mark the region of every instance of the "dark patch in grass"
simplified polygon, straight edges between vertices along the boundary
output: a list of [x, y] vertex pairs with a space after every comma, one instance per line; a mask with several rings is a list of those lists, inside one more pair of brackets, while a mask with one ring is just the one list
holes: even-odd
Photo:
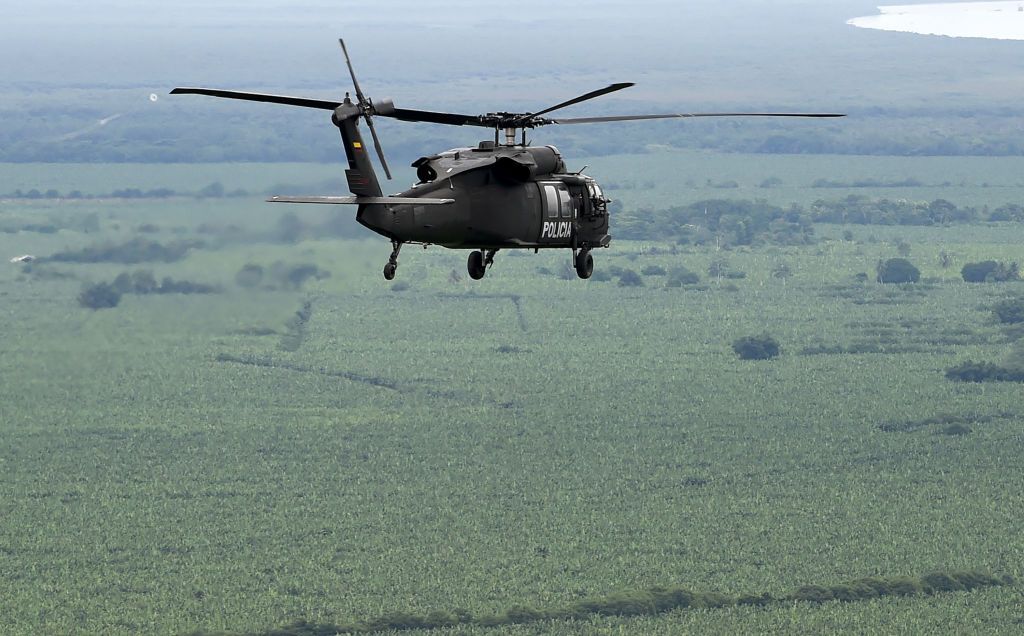
[[284, 351], [293, 352], [298, 351], [305, 339], [307, 326], [313, 314], [313, 300], [306, 300], [300, 308], [293, 315], [286, 324], [286, 332], [282, 336], [279, 344], [279, 348]]
[[526, 319], [521, 297], [515, 294], [478, 294], [472, 292], [465, 294], [460, 294], [442, 293], [438, 294], [438, 298], [446, 299], [469, 300], [487, 300], [502, 299], [510, 301], [514, 306], [516, 313], [519, 327], [523, 333], [528, 332], [528, 324]]
[[[455, 390], [441, 390], [430, 388], [421, 389], [415, 384], [403, 384], [395, 380], [379, 376], [366, 375], [353, 372], [328, 369], [294, 364], [274, 359], [268, 356], [237, 356], [226, 353], [220, 353], [214, 359], [219, 362], [321, 375], [326, 377], [339, 378], [404, 394], [424, 394], [430, 397], [468, 404], [477, 405], [481, 403], [480, 397]], [[518, 408], [515, 402], [505, 401], [501, 402], [491, 402], [493, 406], [506, 410]]]
[[700, 477], [687, 477], [682, 480], [681, 484], [685, 487], [701, 487], [706, 485], [710, 483], [710, 480]]
[[[710, 609], [744, 605], [762, 606], [796, 602], [814, 603], [863, 601], [885, 597], [899, 597], [970, 591], [985, 587], [1015, 585], [1011, 576], [999, 577], [979, 572], [954, 571], [928, 574], [922, 577], [870, 577], [830, 586], [813, 585], [803, 586], [782, 597], [775, 597], [767, 593], [735, 597], [713, 592], [696, 592], [679, 587], [653, 587], [646, 590], [622, 591], [603, 597], [583, 600], [561, 608], [537, 608], [516, 604], [498, 614], [475, 617], [466, 610], [442, 611], [436, 610], [424, 615], [395, 611], [373, 619], [344, 624], [315, 624], [301, 619], [284, 627], [261, 632], [253, 632], [251, 636], [314, 636], [448, 628], [458, 625], [491, 627], [561, 620], [584, 620], [591, 616], [650, 616], [681, 609]], [[196, 631], [192, 636], [201, 636], [210, 632]]]
[[234, 356], [229, 354], [221, 353], [216, 356], [216, 361], [221, 362], [260, 367], [287, 370], [302, 373], [313, 373], [329, 377], [343, 378], [344, 379], [394, 391], [403, 391], [396, 381], [376, 376], [368, 376], [352, 372], [302, 366], [275, 360], [266, 357], [262, 358], [243, 356]]
[[933, 290], [937, 286], [926, 283], [920, 283], [873, 285], [858, 283], [851, 284], [839, 284], [823, 286], [820, 297], [832, 300], [838, 299], [847, 300], [857, 305], [894, 305], [914, 303], [927, 296], [927, 292]]
[[885, 354], [922, 353], [951, 353], [954, 346], [983, 345], [992, 344], [991, 335], [965, 326], [944, 327], [938, 320], [905, 320], [896, 322], [881, 322], [869, 321], [848, 323], [844, 325], [855, 332], [848, 342], [832, 342], [818, 341], [800, 350], [799, 355]]
[[58, 252], [41, 261], [88, 263], [109, 262], [127, 264], [136, 264], [146, 262], [175, 262], [184, 258], [191, 249], [205, 247], [202, 241], [176, 241], [165, 244], [143, 238], [135, 238], [124, 243], [96, 245], [83, 248], [79, 250]]
[[954, 424], [944, 429], [942, 432], [944, 435], [953, 436], [964, 436], [969, 434], [972, 432], [970, 428], [961, 424]]
[[495, 352], [503, 354], [509, 354], [522, 353], [526, 352], [526, 350], [516, 346], [503, 344], [495, 348]]
[[1024, 382], [1024, 369], [1003, 367], [989, 362], [979, 362], [967, 361], [959, 365], [946, 369], [945, 378], [955, 381], [979, 383], [984, 382]]
[[996, 319], [1001, 323], [1006, 324], [1015, 324], [1024, 323], [1024, 298], [1019, 298], [1005, 300], [998, 303], [992, 308]]
[[930, 418], [900, 422], [886, 422], [879, 425], [879, 430], [886, 432], [912, 432], [922, 429], [935, 426], [945, 426], [951, 428], [955, 426], [965, 427], [969, 424], [982, 424], [991, 422], [998, 419], [1011, 419], [1015, 417], [1012, 413], [1005, 412], [992, 415], [972, 415], [962, 416], [947, 414], [940, 414]]
[[277, 330], [269, 327], [248, 327], [235, 330], [229, 333], [237, 335], [265, 336], [278, 335], [279, 333]]

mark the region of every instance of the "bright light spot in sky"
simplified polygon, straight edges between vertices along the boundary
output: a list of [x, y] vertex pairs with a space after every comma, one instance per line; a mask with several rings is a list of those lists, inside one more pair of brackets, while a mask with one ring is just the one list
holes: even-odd
[[846, 23], [857, 27], [932, 35], [1010, 40], [1024, 40], [1024, 0], [1006, 1], [928, 4], [891, 6], [879, 6], [880, 15], [862, 17], [851, 19]]
[[152, 92], [149, 96], [149, 100], [152, 102], [156, 102], [158, 99], [158, 98], [157, 94], [153, 93]]

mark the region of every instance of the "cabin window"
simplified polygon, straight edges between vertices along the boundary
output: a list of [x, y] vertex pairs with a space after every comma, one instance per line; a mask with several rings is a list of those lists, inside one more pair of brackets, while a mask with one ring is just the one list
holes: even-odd
[[573, 218], [573, 206], [571, 198], [568, 192], [566, 190], [558, 189], [558, 194], [561, 212], [561, 216], [564, 218]]
[[559, 201], [558, 192], [554, 185], [544, 185], [545, 202], [547, 210], [547, 216], [550, 218], [557, 218], [559, 213]]

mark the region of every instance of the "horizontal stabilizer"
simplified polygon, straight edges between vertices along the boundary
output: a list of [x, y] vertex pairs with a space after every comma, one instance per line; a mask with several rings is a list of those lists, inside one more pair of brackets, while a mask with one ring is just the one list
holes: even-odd
[[343, 204], [358, 205], [363, 204], [404, 205], [442, 205], [455, 203], [454, 199], [419, 198], [415, 197], [371, 197], [349, 196], [273, 196], [266, 201], [281, 203], [328, 204], [338, 205]]

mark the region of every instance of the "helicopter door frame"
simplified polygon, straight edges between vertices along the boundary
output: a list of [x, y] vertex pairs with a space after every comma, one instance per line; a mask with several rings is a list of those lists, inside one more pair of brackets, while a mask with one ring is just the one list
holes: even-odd
[[575, 223], [578, 213], [572, 197], [565, 183], [558, 181], [537, 182], [543, 194], [542, 199], [542, 212], [538, 238], [538, 243], [556, 245], [571, 245], [575, 231]]

